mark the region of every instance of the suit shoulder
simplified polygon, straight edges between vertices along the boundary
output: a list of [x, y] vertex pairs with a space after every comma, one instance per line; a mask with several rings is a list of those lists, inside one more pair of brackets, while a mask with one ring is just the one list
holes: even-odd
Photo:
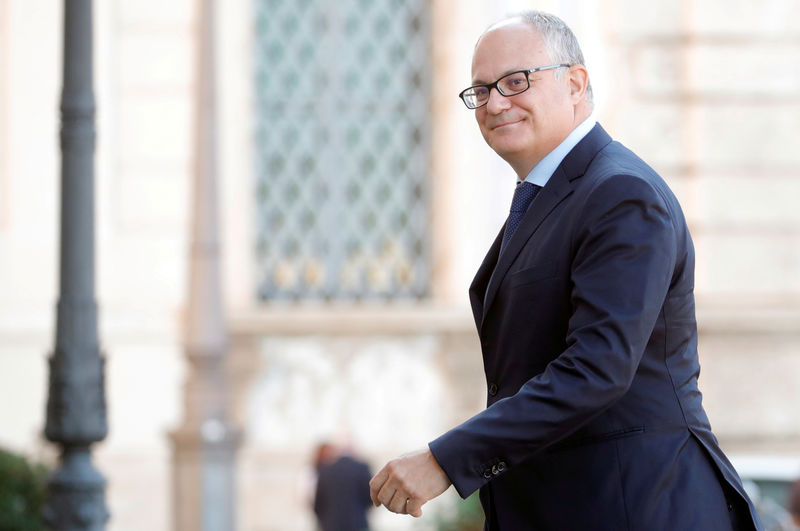
[[587, 175], [593, 173], [598, 175], [611, 174], [627, 174], [633, 176], [638, 176], [645, 179], [661, 179], [654, 169], [632, 151], [617, 141], [613, 141], [600, 150], [587, 169]]
[[591, 195], [599, 194], [603, 195], [610, 194], [621, 199], [627, 197], [634, 197], [645, 198], [658, 203], [669, 204], [673, 208], [678, 206], [676, 198], [667, 184], [656, 171], [633, 152], [615, 140], [603, 148], [593, 160], [585, 172], [582, 185], [585, 193]]
[[581, 214], [579, 218], [590, 224], [612, 212], [628, 208], [636, 208], [649, 218], [661, 218], [665, 224], [673, 225], [676, 229], [686, 223], [679, 202], [664, 180], [648, 165], [631, 151], [617, 142], [612, 142], [601, 150], [592, 161], [575, 189], [576, 206]]

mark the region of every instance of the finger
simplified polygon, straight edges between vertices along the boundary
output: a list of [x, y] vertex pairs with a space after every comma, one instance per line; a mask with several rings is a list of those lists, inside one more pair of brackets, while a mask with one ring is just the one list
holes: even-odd
[[378, 502], [378, 505], [383, 505], [389, 509], [391, 502], [396, 494], [397, 490], [395, 486], [388, 484], [391, 482], [387, 481], [381, 488], [379, 492], [377, 493], [376, 498]]
[[383, 487], [385, 483], [388, 476], [388, 472], [384, 466], [369, 483], [370, 487], [370, 496], [373, 503], [376, 507], [381, 505], [381, 502], [379, 498], [379, 493]]
[[420, 500], [416, 498], [409, 498], [407, 502], [405, 507], [406, 513], [413, 516], [418, 518], [422, 515], [422, 511], [421, 507], [425, 502]]
[[390, 502], [386, 506], [390, 511], [395, 513], [402, 514], [406, 514], [406, 500], [409, 498], [400, 491], [396, 490]]

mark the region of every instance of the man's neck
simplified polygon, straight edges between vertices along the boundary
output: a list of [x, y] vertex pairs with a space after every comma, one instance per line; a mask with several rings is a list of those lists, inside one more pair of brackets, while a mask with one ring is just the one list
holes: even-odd
[[592, 129], [595, 125], [596, 121], [592, 115], [590, 115], [580, 123], [552, 150], [544, 157], [525, 175], [518, 176], [519, 181], [526, 181], [536, 185], [544, 187], [548, 182], [552, 175], [565, 158], [575, 147]]

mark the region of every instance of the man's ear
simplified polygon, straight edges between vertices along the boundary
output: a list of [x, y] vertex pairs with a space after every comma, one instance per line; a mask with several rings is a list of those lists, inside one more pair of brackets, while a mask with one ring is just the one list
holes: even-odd
[[569, 76], [570, 95], [574, 102], [581, 101], [584, 97], [589, 82], [588, 72], [583, 65], [575, 65], [570, 67]]

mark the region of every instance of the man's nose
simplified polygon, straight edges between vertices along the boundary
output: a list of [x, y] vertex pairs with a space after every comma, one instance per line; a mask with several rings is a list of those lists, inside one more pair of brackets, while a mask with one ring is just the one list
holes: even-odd
[[509, 99], [501, 94], [496, 87], [492, 87], [489, 92], [489, 98], [486, 105], [488, 113], [497, 114], [507, 109], [510, 105]]

